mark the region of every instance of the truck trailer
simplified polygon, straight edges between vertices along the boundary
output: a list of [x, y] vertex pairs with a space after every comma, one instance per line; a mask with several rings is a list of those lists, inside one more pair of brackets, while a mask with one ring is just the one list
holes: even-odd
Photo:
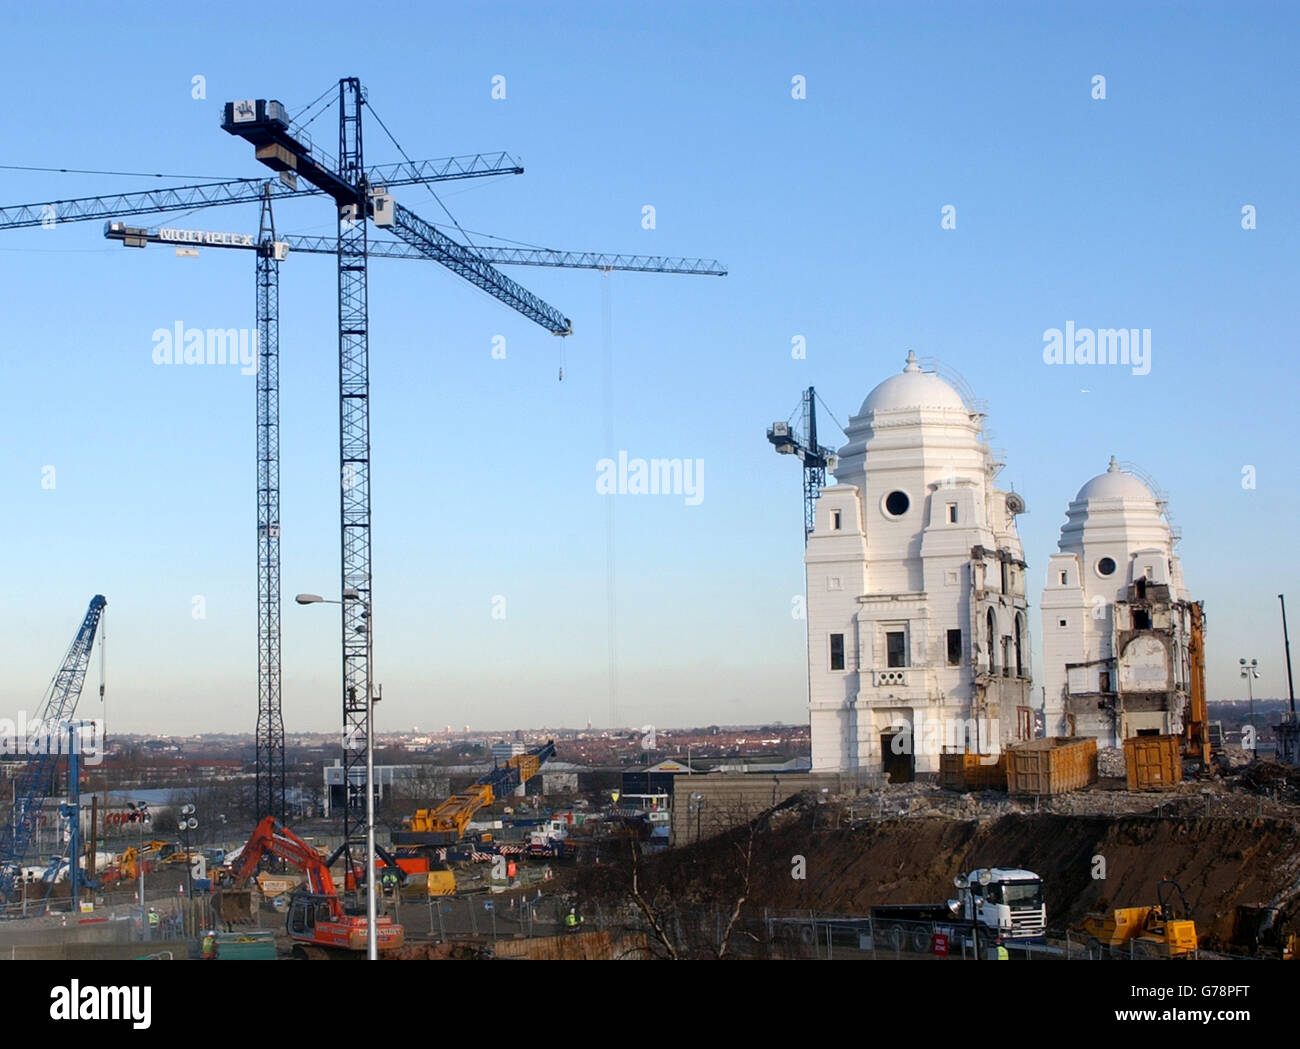
[[876, 905], [871, 908], [873, 927], [882, 944], [899, 948], [909, 941], [914, 950], [928, 949], [928, 936], [932, 933], [957, 934], [973, 942], [977, 926], [980, 941], [1042, 939], [1046, 930], [1046, 916], [1041, 877], [1023, 868], [977, 868], [953, 879], [958, 895], [944, 903]]

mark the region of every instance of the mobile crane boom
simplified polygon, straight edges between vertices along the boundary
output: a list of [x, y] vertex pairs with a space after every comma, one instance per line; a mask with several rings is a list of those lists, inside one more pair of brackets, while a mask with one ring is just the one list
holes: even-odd
[[14, 889], [45, 801], [50, 793], [61, 749], [61, 740], [66, 737], [66, 724], [75, 711], [87, 672], [94, 640], [106, 603], [103, 595], [96, 595], [92, 599], [78, 631], [51, 685], [37, 719], [44, 736], [37, 736], [38, 751], [18, 776], [11, 813], [0, 834], [0, 900], [7, 902]]
[[554, 740], [548, 742], [523, 754], [513, 756], [482, 777], [466, 792], [454, 795], [433, 809], [421, 809], [404, 821], [408, 830], [394, 832], [393, 843], [401, 845], [442, 845], [454, 843], [464, 838], [469, 824], [475, 814], [498, 798], [504, 797], [537, 774], [543, 764], [555, 755]]

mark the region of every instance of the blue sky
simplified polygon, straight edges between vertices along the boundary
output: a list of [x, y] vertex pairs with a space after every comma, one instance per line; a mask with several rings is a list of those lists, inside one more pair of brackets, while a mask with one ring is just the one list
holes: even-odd
[[[731, 269], [726, 279], [519, 269], [509, 272], [575, 321], [559, 383], [560, 342], [433, 264], [376, 260], [370, 269], [376, 662], [386, 691], [379, 728], [608, 723], [604, 498], [595, 492], [596, 461], [604, 455], [602, 279], [612, 315], [614, 446], [633, 456], [703, 459], [705, 499], [616, 498], [618, 721], [662, 725], [806, 719], [803, 624], [789, 614], [803, 581], [799, 471], [769, 448], [763, 433], [813, 383], [842, 423], [911, 350], [956, 368], [989, 404], [989, 424], [1031, 512], [1021, 519], [1034, 603], [1070, 497], [1114, 455], [1141, 464], [1170, 494], [1188, 586], [1207, 604], [1211, 698], [1238, 695], [1237, 657], [1262, 661], [1261, 696], [1285, 692], [1277, 592], [1295, 594], [1297, 253], [1295, 12], [1272, 5], [759, 5], [389, 5], [351, 32], [356, 7], [325, 3], [307, 11], [54, 4], [10, 14], [10, 49], [2, 164], [231, 177], [262, 174], [248, 147], [218, 128], [224, 100], [277, 97], [296, 112], [345, 74], [361, 77], [374, 109], [413, 158], [507, 149], [524, 160], [525, 176], [442, 185], [439, 194], [463, 227], [549, 247], [717, 257]], [[0, 708], [33, 710], [93, 592], [108, 595], [110, 731], [253, 730], [256, 698], [254, 380], [231, 368], [154, 366], [151, 333], [160, 326], [245, 327], [254, 323], [252, 258], [211, 249], [193, 260], [106, 244], [98, 222], [0, 233], [6, 304], [4, 450], [6, 575]], [[330, 258], [291, 257], [281, 272], [283, 593], [338, 591], [335, 278]], [[284, 715], [291, 731], [339, 725], [337, 612], [284, 605]], [[1044, 366], [1041, 333], [1071, 320], [1081, 327], [1151, 328], [1152, 372]], [[0, 170], [0, 201], [18, 204], [185, 181]], [[276, 218], [285, 232], [331, 232], [332, 209], [320, 199], [284, 204]], [[255, 232], [256, 210], [245, 205], [167, 221], [192, 227]], [[433, 222], [446, 218], [426, 189], [405, 187], [398, 199]], [[374, 121], [365, 128], [369, 164], [401, 159]], [[318, 142], [334, 140], [332, 111], [311, 126]], [[956, 207], [957, 229], [940, 230], [943, 206]], [[1258, 229], [1240, 228], [1245, 204], [1257, 208]], [[807, 338], [807, 360], [791, 359], [793, 336]], [[806, 76], [806, 99], [791, 98], [793, 76]]]

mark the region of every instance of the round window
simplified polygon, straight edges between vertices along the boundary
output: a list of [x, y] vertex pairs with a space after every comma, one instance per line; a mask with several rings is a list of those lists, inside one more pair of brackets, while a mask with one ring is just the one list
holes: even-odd
[[906, 513], [910, 506], [910, 500], [906, 493], [896, 490], [887, 495], [885, 501], [885, 509], [890, 516], [899, 517]]
[[1097, 563], [1096, 567], [1099, 574], [1103, 576], [1111, 576], [1116, 570], [1117, 566], [1115, 561], [1109, 557], [1103, 557]]

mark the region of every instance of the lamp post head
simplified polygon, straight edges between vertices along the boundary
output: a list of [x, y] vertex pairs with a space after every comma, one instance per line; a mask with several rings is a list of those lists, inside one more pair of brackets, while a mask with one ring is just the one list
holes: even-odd
[[305, 605], [315, 603], [323, 603], [325, 599], [321, 595], [302, 593], [295, 596], [295, 602], [301, 605]]

